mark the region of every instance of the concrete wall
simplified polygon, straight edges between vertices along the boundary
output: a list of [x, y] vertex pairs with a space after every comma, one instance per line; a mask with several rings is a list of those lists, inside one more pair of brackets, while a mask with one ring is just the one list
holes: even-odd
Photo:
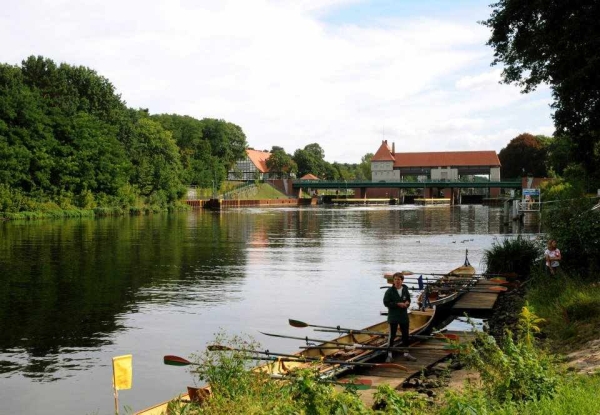
[[454, 168], [447, 168], [437, 167], [439, 168], [431, 169], [430, 173], [431, 177], [431, 180], [451, 180], [453, 181], [458, 180], [458, 169]]
[[375, 182], [386, 181], [400, 181], [400, 171], [393, 168], [393, 161], [379, 161], [377, 162], [372, 162], [371, 165], [372, 176], [371, 180]]
[[490, 181], [499, 181], [501, 180], [500, 171], [500, 167], [493, 167], [491, 168], [490, 169]]

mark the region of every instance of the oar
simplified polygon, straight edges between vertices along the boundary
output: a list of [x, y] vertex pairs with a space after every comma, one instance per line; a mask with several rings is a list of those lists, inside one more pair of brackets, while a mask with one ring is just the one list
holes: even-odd
[[[401, 365], [393, 363], [376, 363], [356, 362], [352, 362], [341, 360], [313, 358], [307, 358], [294, 356], [294, 358], [286, 357], [268, 357], [248, 356], [244, 359], [257, 360], [291, 362], [296, 362], [300, 363], [313, 361], [328, 364], [350, 365], [353, 366], [369, 367], [392, 368], [407, 371], [405, 367]], [[182, 366], [186, 366], [190, 365], [197, 366], [201, 363], [195, 363], [181, 357], [172, 355], [166, 355], [163, 359], [165, 365]]]
[[[283, 357], [288, 358], [295, 359], [299, 361], [319, 362], [338, 363], [342, 362], [347, 363], [353, 363], [344, 360], [328, 359], [325, 357], [316, 357], [306, 356], [294, 354], [288, 354], [272, 352], [268, 350], [262, 351], [257, 351], [244, 349], [240, 349], [232, 348], [228, 346], [218, 345], [210, 345], [206, 348], [210, 351], [235, 351], [245, 353], [252, 353], [263, 354], [268, 356]], [[360, 361], [355, 363], [361, 363]], [[335, 348], [337, 347], [333, 346]]]
[[[420, 275], [441, 276], [445, 276], [454, 277], [452, 276], [460, 277], [465, 274], [443, 273], [431, 273], [423, 272], [405, 271], [401, 271], [406, 277], [412, 275]], [[471, 274], [472, 276], [491, 277], [517, 278], [519, 275], [514, 272], [510, 272], [506, 273], [477, 273]]]
[[[420, 347], [410, 346], [406, 347], [398, 346], [389, 347], [385, 346], [371, 346], [365, 345], [357, 344], [352, 347], [352, 345], [342, 348], [345, 350], [363, 349], [366, 350], [382, 350], [406, 352], [410, 350], [432, 350], [447, 351], [451, 352], [457, 350], [457, 347], [453, 345], [449, 345], [441, 347]], [[331, 346], [322, 346], [300, 346], [299, 349], [316, 349], [320, 350], [333, 349], [342, 349], [341, 347]]]
[[349, 344], [347, 343], [343, 343], [333, 340], [328, 340], [316, 339], [305, 337], [299, 337], [289, 336], [262, 332], [258, 331], [262, 334], [269, 336], [283, 338], [299, 340], [303, 340], [307, 342], [313, 342], [328, 343], [335, 344], [343, 346], [347, 346]]
[[[339, 326], [329, 326], [315, 325], [309, 324], [298, 320], [290, 319], [288, 320], [290, 325], [297, 328], [314, 327], [326, 329], [333, 329], [337, 331], [356, 332], [358, 331], [348, 328], [343, 328]], [[362, 330], [361, 333], [364, 334], [371, 334], [378, 335], [382, 333], [377, 332], [369, 332]]]
[[[416, 340], [457, 340], [458, 336], [451, 334], [446, 335], [410, 335], [409, 338]], [[385, 332], [376, 332], [357, 330], [352, 330], [348, 333], [365, 334], [369, 334], [379, 336], [389, 336], [389, 333]], [[325, 329], [314, 329], [314, 331], [323, 332], [346, 332], [345, 330]]]
[[[470, 278], [452, 277], [446, 278], [448, 279], [442, 278], [437, 279], [431, 278], [423, 278], [422, 281], [432, 282], [449, 283], [472, 282], [484, 281], [497, 283], [498, 284], [509, 284], [509, 281], [499, 278], [484, 279], [480, 278]], [[405, 278], [405, 281], [410, 282], [415, 280], [419, 281], [420, 277], [415, 277], [413, 278]]]
[[[449, 287], [441, 287], [436, 289], [436, 291], [441, 291], [466, 292], [492, 293], [498, 293], [507, 291], [507, 287], [500, 287], [492, 286], [490, 287], [484, 287], [464, 288], [464, 289]], [[417, 288], [408, 287], [408, 290], [415, 291], [423, 291], [423, 289]], [[380, 289], [385, 289], [389, 288], [389, 286], [381, 286]]]

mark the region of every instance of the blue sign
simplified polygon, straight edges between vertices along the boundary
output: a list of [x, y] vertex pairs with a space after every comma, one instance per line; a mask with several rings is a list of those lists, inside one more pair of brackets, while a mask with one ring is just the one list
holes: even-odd
[[537, 189], [529, 188], [527, 189], [523, 189], [523, 196], [525, 197], [529, 196], [533, 198], [534, 197], [539, 197], [540, 195], [540, 189]]

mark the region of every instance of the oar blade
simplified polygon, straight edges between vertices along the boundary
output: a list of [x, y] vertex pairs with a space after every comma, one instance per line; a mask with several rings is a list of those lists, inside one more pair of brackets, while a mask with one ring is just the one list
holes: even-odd
[[306, 323], [298, 320], [290, 319], [288, 320], [289, 324], [294, 327], [300, 328], [304, 328], [310, 326]]
[[503, 286], [494, 286], [486, 287], [488, 286], [483, 286], [481, 287], [494, 292], [504, 292], [508, 290], [508, 288]]
[[374, 362], [373, 367], [382, 368], [396, 369], [404, 371], [408, 371], [408, 369], [406, 367], [396, 363], [375, 363]]
[[188, 360], [178, 356], [170, 355], [165, 355], [163, 359], [163, 361], [165, 365], [179, 366], [187, 366], [193, 363], [189, 361]]

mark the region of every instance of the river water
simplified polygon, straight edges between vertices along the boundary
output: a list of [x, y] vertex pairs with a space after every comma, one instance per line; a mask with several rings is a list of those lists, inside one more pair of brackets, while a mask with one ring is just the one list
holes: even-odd
[[174, 396], [195, 383], [186, 368], [162, 365], [162, 355], [171, 354], [187, 357], [204, 349], [221, 329], [231, 334], [248, 333], [271, 351], [296, 352], [300, 342], [263, 336], [258, 330], [300, 336], [319, 334], [306, 329], [291, 328], [287, 323], [288, 317], [314, 324], [363, 328], [381, 320], [383, 272], [404, 271], [443, 273], [461, 265], [467, 248], [470, 261], [480, 271], [483, 251], [504, 237], [500, 209], [481, 206], [428, 207], [402, 206], [370, 207], [321, 207], [232, 209], [218, 213], [199, 211], [153, 216], [32, 222], [6, 222], [0, 224], [0, 414], [113, 414], [111, 357], [126, 354], [133, 354], [133, 388], [119, 392], [120, 406], [138, 410]]

